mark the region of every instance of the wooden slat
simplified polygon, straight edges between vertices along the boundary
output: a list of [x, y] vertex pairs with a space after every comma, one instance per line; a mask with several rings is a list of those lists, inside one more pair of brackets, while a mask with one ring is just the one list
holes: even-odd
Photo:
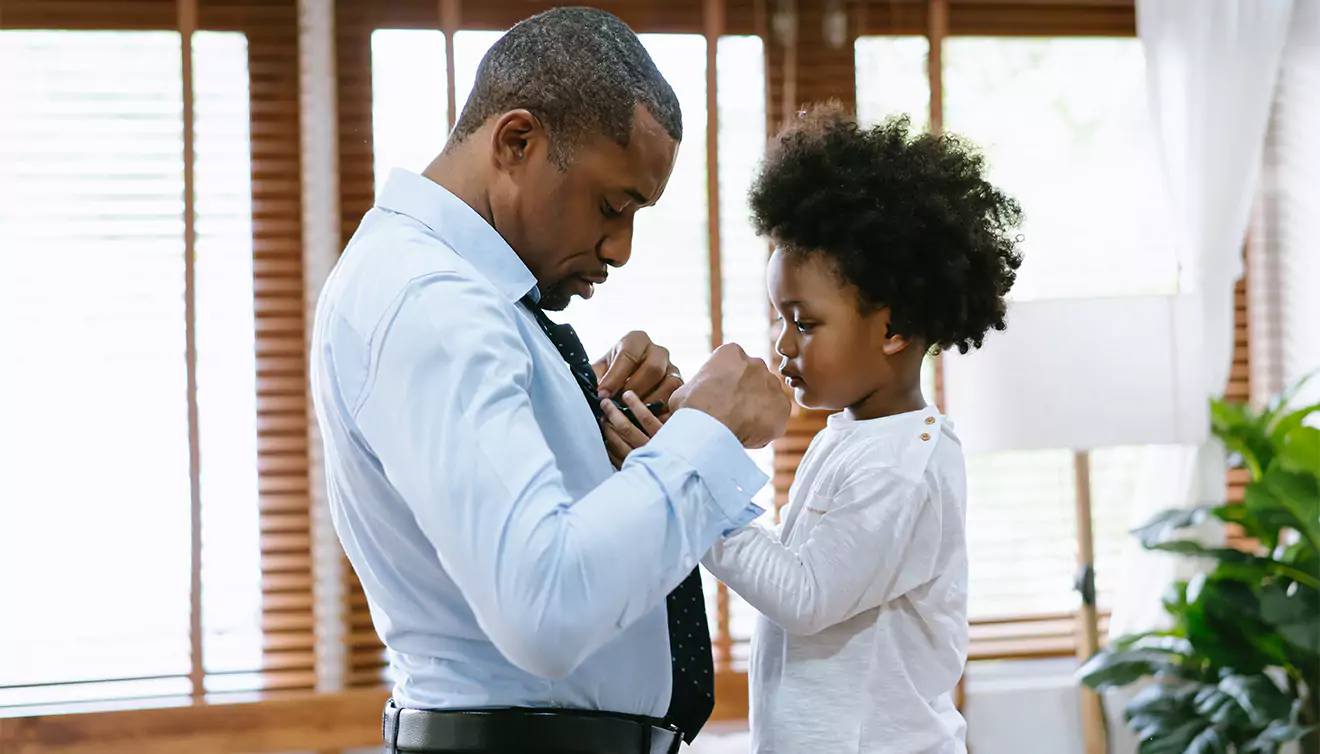
[[270, 573], [300, 571], [310, 572], [312, 567], [312, 556], [306, 552], [289, 554], [262, 554], [260, 558], [262, 573]]
[[[259, 502], [263, 520], [266, 514], [273, 513], [277, 514], [290, 512], [306, 516], [310, 515], [308, 510], [309, 500], [305, 486], [302, 489], [282, 492], [273, 490], [262, 494]], [[299, 481], [296, 477], [292, 477], [293, 481]]]
[[260, 516], [259, 529], [261, 534], [291, 532], [299, 532], [310, 531], [311, 523], [310, 515], [306, 513], [294, 513], [290, 514], [274, 512]]
[[203, 697], [205, 671], [203, 634], [202, 523], [200, 432], [197, 387], [196, 304], [196, 190], [195, 119], [193, 69], [193, 35], [197, 25], [197, 0], [178, 0], [176, 7], [181, 50], [183, 177], [183, 200], [185, 304], [185, 358], [190, 490], [190, 610], [190, 682], [194, 701]]
[[[0, 754], [176, 754], [180, 752], [205, 752], [209, 754], [262, 754], [298, 750], [368, 747], [379, 745], [381, 709], [387, 696], [382, 690], [370, 690], [323, 694], [270, 694], [266, 700], [252, 703], [202, 704], [168, 708], [92, 713], [0, 718]], [[306, 673], [296, 678], [299, 686], [306, 683]], [[276, 674], [276, 681], [290, 679]]]
[[263, 602], [263, 610], [270, 611], [303, 610], [312, 608], [315, 602], [314, 595], [300, 591], [292, 592], [273, 592], [267, 595]]
[[264, 594], [299, 592], [305, 591], [310, 593], [313, 587], [313, 579], [310, 572], [293, 573], [263, 573], [261, 577], [261, 587]]
[[262, 664], [263, 669], [277, 670], [290, 669], [309, 669], [315, 667], [316, 657], [314, 651], [302, 650], [294, 650], [290, 651], [270, 652], [263, 653]]
[[270, 632], [290, 633], [306, 631], [313, 632], [315, 627], [314, 617], [310, 611], [279, 611], [277, 612], [263, 612], [261, 623], [263, 631]]
[[305, 631], [298, 631], [289, 633], [271, 632], [264, 633], [262, 642], [263, 652], [278, 652], [302, 650], [313, 650], [315, 646], [314, 636]]
[[178, 22], [176, 0], [76, 0], [67, 2], [60, 0], [5, 0], [3, 12], [4, 28], [11, 29], [126, 30], [176, 30]]

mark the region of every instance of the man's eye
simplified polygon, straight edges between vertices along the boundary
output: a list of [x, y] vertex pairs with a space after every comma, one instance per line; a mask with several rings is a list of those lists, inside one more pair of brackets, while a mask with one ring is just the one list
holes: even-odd
[[601, 212], [606, 218], [615, 219], [621, 216], [622, 212], [612, 207], [607, 201], [601, 204]]

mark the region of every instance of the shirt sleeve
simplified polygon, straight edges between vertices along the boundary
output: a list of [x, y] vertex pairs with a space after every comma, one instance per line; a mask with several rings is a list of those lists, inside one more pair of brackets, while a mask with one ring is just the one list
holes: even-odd
[[709, 570], [761, 613], [791, 634], [810, 635], [903, 595], [934, 577], [941, 536], [939, 513], [929, 504], [926, 486], [891, 471], [875, 470], [856, 475], [833, 497], [825, 514], [803, 509], [801, 516], [820, 516], [805, 542], [795, 552], [762, 527], [750, 526], [736, 532], [715, 545], [702, 562]]
[[576, 501], [566, 490], [553, 453], [533, 413], [529, 390], [533, 364], [509, 303], [480, 284], [451, 273], [435, 273], [409, 284], [393, 316], [381, 325], [371, 345], [372, 377], [354, 415], [357, 428], [473, 611], [482, 630], [512, 663], [540, 677], [562, 677], [658, 603], [679, 583], [716, 539], [760, 514], [750, 497], [767, 481], [728, 429], [707, 415], [691, 410], [679, 410], [646, 446], [632, 453], [621, 471]]

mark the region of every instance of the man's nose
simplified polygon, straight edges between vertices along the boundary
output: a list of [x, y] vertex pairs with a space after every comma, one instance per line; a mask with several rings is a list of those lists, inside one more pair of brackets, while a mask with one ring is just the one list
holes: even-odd
[[618, 227], [612, 229], [602, 240], [598, 249], [598, 254], [603, 261], [610, 266], [616, 268], [624, 266], [630, 259], [633, 233], [633, 223], [631, 217], [624, 223], [620, 223]]

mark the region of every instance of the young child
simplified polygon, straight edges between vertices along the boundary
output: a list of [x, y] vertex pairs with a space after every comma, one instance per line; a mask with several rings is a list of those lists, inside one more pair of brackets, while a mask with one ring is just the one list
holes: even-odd
[[704, 565], [761, 613], [751, 648], [751, 747], [756, 754], [963, 754], [965, 723], [951, 700], [966, 658], [967, 561], [964, 529], [966, 491], [963, 452], [949, 422], [924, 401], [919, 381], [923, 357], [931, 349], [979, 347], [988, 330], [1005, 328], [1005, 299], [1020, 263], [1012, 231], [1021, 218], [1017, 203], [986, 181], [983, 159], [961, 138], [911, 134], [906, 117], [864, 129], [833, 106], [809, 112], [776, 140], [750, 196], [757, 229], [775, 243], [767, 283], [783, 329], [776, 343], [781, 371], [802, 407], [836, 410], [801, 460], [781, 525], [773, 532], [754, 526], [737, 531], [711, 549]]

